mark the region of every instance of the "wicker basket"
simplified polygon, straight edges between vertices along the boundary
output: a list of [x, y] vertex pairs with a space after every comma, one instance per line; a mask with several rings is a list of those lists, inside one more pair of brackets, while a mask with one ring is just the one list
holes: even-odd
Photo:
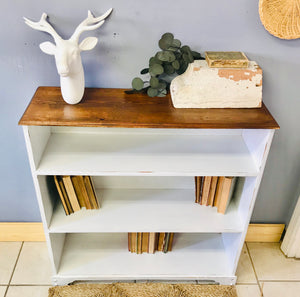
[[279, 38], [284, 39], [295, 39], [300, 38], [300, 0], [259, 0], [259, 12], [262, 23], [268, 32], [273, 35]]

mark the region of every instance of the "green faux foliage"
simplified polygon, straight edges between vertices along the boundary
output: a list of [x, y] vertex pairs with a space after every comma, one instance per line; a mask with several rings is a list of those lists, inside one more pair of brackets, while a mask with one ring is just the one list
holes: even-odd
[[154, 56], [149, 59], [149, 67], [144, 69], [140, 72], [142, 75], [149, 74], [151, 79], [145, 81], [138, 77], [135, 77], [132, 81], [132, 86], [133, 90], [127, 91], [125, 92], [129, 94], [139, 92], [147, 93], [151, 97], [159, 96], [160, 97], [166, 96], [170, 87], [170, 81], [174, 76], [179, 75], [185, 72], [189, 64], [196, 60], [203, 59], [199, 53], [190, 49], [188, 45], [181, 46], [181, 40], [175, 39], [173, 33], [164, 33], [158, 43], [160, 50]]

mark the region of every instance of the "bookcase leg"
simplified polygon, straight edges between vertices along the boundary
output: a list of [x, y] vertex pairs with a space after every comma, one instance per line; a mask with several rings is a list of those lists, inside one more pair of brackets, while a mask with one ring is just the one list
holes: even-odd
[[60, 286], [67, 285], [75, 281], [77, 280], [73, 278], [64, 278], [66, 277], [62, 278], [57, 276], [53, 276], [52, 278], [52, 282], [53, 286]]

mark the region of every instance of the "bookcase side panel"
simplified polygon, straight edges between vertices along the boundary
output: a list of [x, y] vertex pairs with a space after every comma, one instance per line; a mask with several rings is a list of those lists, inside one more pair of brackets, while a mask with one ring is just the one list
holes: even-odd
[[[237, 251], [234, 263], [234, 272], [236, 271], [243, 244], [247, 233], [247, 229], [251, 218], [254, 206], [266, 163], [269, 152], [274, 134], [275, 130], [255, 130], [251, 131], [249, 130], [245, 130], [247, 135], [244, 139], [248, 138], [248, 142], [250, 146], [254, 144], [249, 141], [249, 137], [256, 142], [257, 147], [256, 151], [253, 145], [253, 148], [256, 152], [255, 157], [258, 163], [260, 161], [259, 170], [259, 174], [255, 177], [250, 177], [246, 178], [245, 187], [244, 191], [248, 190], [248, 194], [244, 196], [244, 198], [239, 205], [238, 211], [240, 216], [244, 221], [244, 230], [241, 236], [241, 243]], [[259, 131], [257, 138], [261, 140], [257, 143], [255, 139], [255, 131]]]
[[51, 134], [51, 127], [43, 126], [24, 126], [23, 129], [24, 134], [26, 143], [27, 150], [30, 162], [31, 162], [31, 166], [32, 172], [36, 170], [42, 157], [44, 151], [46, 147], [48, 141]]
[[247, 146], [258, 169], [260, 170], [263, 163], [270, 138], [271, 134], [272, 136], [274, 132], [274, 130], [264, 129], [244, 129], [242, 135], [243, 138]]
[[54, 210], [56, 204], [59, 199], [58, 193], [55, 187], [54, 181], [53, 180], [53, 176], [37, 176], [37, 179], [38, 185], [36, 188], [36, 192], [38, 199], [41, 203], [40, 209], [42, 209], [42, 212], [45, 218], [45, 222], [46, 226], [44, 227], [48, 228], [50, 224], [51, 220]]
[[48, 248], [50, 255], [51, 253], [52, 262], [54, 270], [54, 274], [57, 274], [59, 270], [60, 265], [64, 247], [65, 243], [66, 234], [64, 233], [55, 234], [57, 233], [53, 234], [49, 234], [49, 239]]

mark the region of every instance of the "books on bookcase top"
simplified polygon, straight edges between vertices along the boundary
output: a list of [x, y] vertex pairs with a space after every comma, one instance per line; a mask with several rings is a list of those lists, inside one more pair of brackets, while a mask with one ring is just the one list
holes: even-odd
[[214, 68], [247, 68], [249, 65], [249, 61], [245, 54], [242, 52], [231, 51], [219, 52], [212, 51], [208, 51], [206, 52], [205, 53], [205, 58], [209, 67]]

